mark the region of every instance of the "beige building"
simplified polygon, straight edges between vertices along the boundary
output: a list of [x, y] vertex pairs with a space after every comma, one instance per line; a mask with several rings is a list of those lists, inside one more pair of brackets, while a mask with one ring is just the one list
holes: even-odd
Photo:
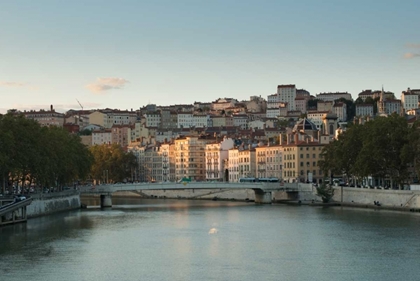
[[331, 112], [333, 107], [333, 101], [325, 101], [319, 100], [317, 103], [317, 111], [324, 112]]
[[282, 141], [281, 145], [283, 146], [283, 180], [290, 182], [311, 182], [322, 183], [324, 176], [319, 168], [318, 164], [321, 157], [323, 147], [330, 142], [330, 135], [321, 135], [314, 124], [307, 119], [303, 119], [296, 124], [291, 133], [288, 133], [286, 137], [286, 142]]
[[271, 146], [266, 145], [255, 148], [256, 154], [256, 177], [261, 178], [276, 178], [281, 179], [283, 174], [282, 173], [282, 165], [283, 147], [279, 145], [275, 145]]
[[230, 127], [234, 125], [234, 120], [232, 116], [210, 116], [212, 127]]
[[160, 146], [162, 157], [162, 181], [165, 182], [174, 182], [175, 180], [175, 147], [173, 143], [164, 143]]
[[239, 149], [238, 154], [238, 167], [239, 179], [241, 178], [252, 177], [256, 177], [256, 152], [254, 148], [249, 148], [251, 149], [245, 149], [243, 150]]
[[239, 182], [239, 152], [238, 148], [233, 148], [228, 151], [228, 163], [229, 182]]
[[50, 110], [31, 111], [27, 111], [23, 112], [23, 114], [26, 118], [31, 119], [38, 122], [41, 126], [47, 126], [45, 127], [54, 126], [63, 127], [63, 126], [65, 119], [65, 115], [61, 113], [56, 112], [51, 104]]
[[180, 137], [174, 140], [175, 150], [175, 179], [178, 181], [184, 178], [190, 178], [191, 180], [195, 180], [202, 181], [206, 179], [205, 172], [205, 148], [206, 144], [215, 140], [197, 136], [187, 136], [185, 137]]
[[319, 168], [318, 163], [321, 158], [321, 154], [322, 150], [325, 145], [317, 141], [299, 141], [296, 143], [292, 143], [284, 145], [284, 155], [283, 176], [284, 180], [291, 182], [312, 182], [321, 183], [324, 177], [324, 176]]
[[131, 132], [133, 128], [131, 126], [125, 125], [115, 125], [111, 128], [112, 134], [112, 143], [114, 143], [118, 144], [123, 147], [126, 147], [131, 141]]
[[213, 102], [212, 101], [212, 105], [211, 105], [213, 110], [224, 110], [230, 107], [234, 107], [238, 102], [236, 99], [230, 98], [220, 98]]
[[99, 111], [95, 111], [89, 115], [89, 120], [90, 124], [94, 124], [109, 129], [112, 127], [112, 122], [109, 121], [108, 115]]
[[206, 168], [206, 181], [226, 181], [225, 174], [224, 160], [228, 158], [229, 154], [229, 149], [233, 148], [235, 142], [230, 138], [225, 138], [221, 142], [217, 141], [213, 143], [206, 144], [205, 153], [206, 165], [205, 170]]
[[110, 129], [104, 129], [100, 130], [96, 130], [92, 131], [92, 145], [98, 145], [107, 144], [111, 144], [112, 142], [112, 130]]

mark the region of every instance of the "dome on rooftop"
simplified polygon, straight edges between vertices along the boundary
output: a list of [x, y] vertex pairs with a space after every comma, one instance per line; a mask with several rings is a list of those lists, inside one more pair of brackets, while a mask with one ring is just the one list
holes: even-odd
[[315, 124], [307, 119], [305, 118], [302, 120], [301, 120], [295, 124], [294, 129], [293, 127], [293, 132], [304, 131], [316, 131], [318, 130]]

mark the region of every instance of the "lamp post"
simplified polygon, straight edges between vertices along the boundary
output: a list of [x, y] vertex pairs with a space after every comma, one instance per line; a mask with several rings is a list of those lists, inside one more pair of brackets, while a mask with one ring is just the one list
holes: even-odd
[[109, 175], [108, 170], [103, 170], [103, 181], [104, 183], [108, 183]]

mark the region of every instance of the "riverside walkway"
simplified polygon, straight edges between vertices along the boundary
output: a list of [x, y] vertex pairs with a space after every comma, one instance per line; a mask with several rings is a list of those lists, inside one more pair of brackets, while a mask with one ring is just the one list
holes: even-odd
[[32, 198], [26, 198], [22, 200], [17, 201], [11, 198], [9, 199], [0, 199], [0, 226], [7, 224], [10, 224], [22, 222], [26, 222], [27, 218], [26, 207], [32, 203]]

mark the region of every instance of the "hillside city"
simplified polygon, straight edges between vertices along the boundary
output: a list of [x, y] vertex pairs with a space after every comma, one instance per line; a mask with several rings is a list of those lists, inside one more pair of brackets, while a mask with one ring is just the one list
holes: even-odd
[[414, 122], [420, 113], [419, 103], [420, 89], [408, 89], [401, 93], [401, 99], [396, 99], [395, 94], [381, 90], [366, 90], [358, 94], [358, 98], [354, 102], [351, 94], [346, 92], [321, 93], [314, 96], [304, 89], [297, 89], [295, 85], [278, 85], [275, 93], [264, 98], [260, 96], [251, 96], [249, 100], [238, 101], [234, 98], [220, 98], [211, 102], [198, 102], [165, 106], [150, 104], [135, 110], [103, 109], [84, 110], [81, 104], [81, 110], [70, 110], [65, 113], [56, 112], [52, 104], [49, 110], [27, 111], [9, 110], [8, 113], [18, 113], [38, 122], [43, 126], [60, 126], [72, 133], [80, 134], [83, 143], [88, 146], [108, 144], [117, 144], [136, 156], [138, 168], [132, 172], [131, 180], [141, 182], [161, 182], [187, 180], [202, 181], [221, 181], [238, 182], [244, 178], [275, 178], [290, 182], [308, 182], [321, 183], [324, 176], [318, 165], [323, 148], [347, 128], [348, 123], [362, 124], [379, 116], [387, 116], [395, 113], [406, 118], [408, 122]]

